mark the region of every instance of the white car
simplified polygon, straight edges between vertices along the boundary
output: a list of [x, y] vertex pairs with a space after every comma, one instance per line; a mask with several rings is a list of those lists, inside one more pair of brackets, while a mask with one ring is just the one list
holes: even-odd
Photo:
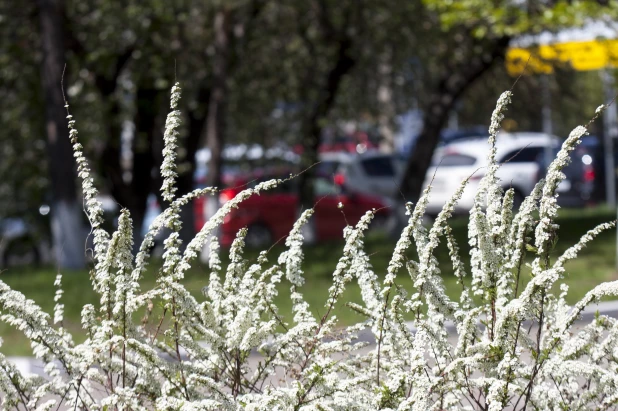
[[362, 154], [354, 154], [341, 152], [320, 154], [320, 162], [317, 166], [316, 175], [328, 178], [333, 178], [335, 182], [349, 191], [392, 198], [398, 194], [399, 184], [405, 165], [405, 161], [392, 154], [386, 154], [376, 151], [369, 151]]
[[[428, 171], [424, 183], [425, 188], [431, 181], [432, 187], [427, 212], [434, 215], [439, 213], [465, 179], [471, 177], [454, 211], [460, 213], [468, 212], [472, 207], [479, 183], [485, 173], [488, 162], [489, 145], [486, 137], [458, 141], [439, 148], [434, 155], [432, 165]], [[543, 172], [542, 164], [547, 164], [552, 160], [560, 141], [557, 137], [542, 133], [508, 133], [500, 132], [496, 140], [497, 160], [500, 165], [497, 174], [504, 189], [514, 188], [515, 192], [514, 204], [516, 208], [533, 189]], [[565, 180], [557, 191], [568, 189], [569, 180]]]

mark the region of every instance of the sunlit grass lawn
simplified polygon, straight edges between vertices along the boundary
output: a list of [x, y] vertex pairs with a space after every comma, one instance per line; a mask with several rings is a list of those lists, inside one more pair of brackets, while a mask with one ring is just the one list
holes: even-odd
[[[615, 269], [616, 232], [612, 230], [604, 233], [582, 252], [578, 260], [568, 263], [566, 282], [570, 287], [568, 299], [572, 304], [601, 282], [618, 279]], [[304, 266], [306, 279], [302, 292], [316, 314], [320, 315], [325, 312], [324, 306], [331, 283], [331, 275], [343, 248], [342, 241], [307, 247]], [[53, 311], [54, 281], [56, 270], [50, 267], [42, 268], [25, 268], [5, 270], [0, 279], [38, 303], [49, 313]], [[65, 324], [80, 340], [84, 339], [80, 324], [80, 313], [84, 304], [98, 302], [98, 296], [92, 291], [88, 271], [64, 273], [63, 279], [65, 314]], [[600, 223], [615, 219], [615, 211], [599, 208], [582, 210], [562, 210], [559, 220], [560, 227], [558, 244], [553, 253], [554, 259], [567, 248], [576, 242], [589, 229]], [[366, 249], [376, 273], [383, 278], [396, 240], [387, 238], [383, 235], [373, 234], [366, 239]], [[0, 351], [7, 355], [30, 355], [29, 343], [19, 332], [2, 323], [0, 327], [0, 334], [5, 341]], [[359, 288], [353, 281], [347, 288], [335, 312], [343, 325], [364, 319], [345, 306], [345, 302], [361, 302]], [[457, 284], [453, 275], [446, 247], [441, 246], [437, 253], [447, 292], [451, 298], [458, 299], [461, 286]], [[201, 298], [201, 289], [207, 284], [209, 273], [206, 267], [198, 264], [187, 273], [184, 284], [197, 298]], [[467, 240], [467, 219], [454, 219], [451, 223], [465, 262], [469, 259]], [[289, 299], [289, 286], [284, 280], [276, 301], [280, 314], [286, 319], [291, 319], [291, 305]], [[151, 287], [155, 282], [158, 262], [154, 261], [143, 280], [143, 287]], [[401, 270], [396, 284], [412, 292], [412, 282], [406, 271]], [[283, 248], [278, 246], [269, 251], [270, 260], [274, 262]], [[250, 260], [255, 260], [258, 251], [248, 251], [246, 257]], [[528, 282], [529, 270], [522, 274], [522, 283]], [[411, 251], [410, 257], [416, 258], [415, 252]]]

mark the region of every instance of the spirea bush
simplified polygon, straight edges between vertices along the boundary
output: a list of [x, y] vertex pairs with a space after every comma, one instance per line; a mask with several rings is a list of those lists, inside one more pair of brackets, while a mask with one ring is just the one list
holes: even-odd
[[[179, 209], [196, 197], [217, 191], [210, 187], [179, 197], [175, 195], [175, 157], [180, 114], [176, 109], [181, 90], [177, 84], [171, 90], [171, 112], [166, 121], [162, 193], [170, 206], [153, 222], [137, 254], [133, 255], [131, 218], [126, 210], [121, 213], [117, 230], [110, 234], [102, 229], [102, 211], [72, 116], [68, 115], [70, 133], [94, 239], [94, 266], [90, 280], [101, 300], [83, 307], [82, 323], [88, 339], [79, 345], [63, 327], [61, 277], [56, 278], [57, 294], [53, 316], [0, 281], [1, 319], [23, 332], [30, 341], [34, 356], [45, 363], [46, 377], [23, 375], [4, 357], [0, 357], [0, 385], [3, 409], [158, 410], [487, 410], [517, 409], [562, 410], [615, 409], [618, 403], [618, 320], [601, 315], [581, 329], [572, 327], [584, 308], [601, 297], [618, 295], [618, 281], [600, 284], [572, 307], [565, 302], [566, 286], [557, 295], [552, 291], [565, 275], [565, 263], [573, 258], [600, 232], [614, 227], [614, 223], [600, 224], [553, 262], [549, 255], [556, 241], [557, 187], [570, 154], [588, 130], [581, 126], [573, 130], [549, 168], [546, 179], [538, 183], [516, 213], [513, 209], [514, 190], [503, 191], [497, 177], [495, 141], [511, 92], [501, 94], [491, 120], [489, 162], [469, 218], [470, 265], [463, 263], [448, 220], [465, 186], [465, 180], [428, 230], [421, 222], [432, 187], [427, 187], [416, 205], [407, 204], [409, 220], [396, 245], [385, 276], [377, 276], [363, 247], [364, 235], [375, 213], [369, 210], [354, 227], [345, 227], [343, 254], [334, 268], [322, 316], [314, 316], [300, 291], [304, 282], [302, 229], [314, 212], [310, 209], [303, 212], [286, 239], [286, 251], [275, 257], [263, 251], [254, 262], [243, 258], [245, 229], [241, 230], [229, 251], [230, 263], [223, 268], [214, 231], [228, 213], [246, 199], [283, 183], [275, 179], [245, 190], [223, 205], [181, 252]], [[182, 286], [183, 276], [206, 243], [210, 249], [210, 276], [199, 299]], [[144, 291], [140, 286], [155, 234], [166, 226], [170, 231], [155, 287]], [[335, 314], [346, 286], [353, 281], [359, 283], [363, 304], [347, 304], [367, 319], [350, 327], [339, 327]], [[457, 302], [447, 297], [434, 251], [442, 240], [448, 247], [453, 268], [462, 288]], [[273, 302], [282, 281], [290, 287], [294, 318], [282, 318]], [[410, 275], [415, 289], [404, 290], [396, 283], [399, 275]], [[360, 342], [359, 332], [372, 333], [374, 343]], [[531, 281], [518, 288], [520, 276], [531, 274]], [[403, 319], [412, 318], [413, 327]]]

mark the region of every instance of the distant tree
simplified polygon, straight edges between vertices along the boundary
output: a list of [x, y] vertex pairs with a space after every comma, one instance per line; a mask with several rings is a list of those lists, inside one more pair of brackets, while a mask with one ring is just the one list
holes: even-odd
[[61, 0], [39, 0], [39, 10], [42, 57], [40, 66], [42, 81], [45, 110], [45, 129], [47, 137], [47, 155], [52, 196], [51, 200], [51, 229], [57, 262], [61, 268], [81, 269], [85, 264], [84, 245], [85, 234], [80, 211], [82, 207], [78, 201], [75, 183], [76, 174], [72, 159], [72, 150], [69, 138], [64, 100], [64, 90], [61, 86], [65, 62], [64, 27]]
[[[71, 63], [81, 75], [76, 81], [84, 84], [85, 91], [73, 98], [79, 100], [85, 98], [90, 100], [88, 106], [92, 109], [94, 98], [102, 112], [95, 127], [100, 138], [90, 141], [98, 165], [97, 169], [106, 181], [107, 190], [121, 206], [129, 210], [134, 219], [134, 235], [139, 239], [146, 210], [147, 198], [150, 193], [156, 194], [160, 179], [158, 170], [162, 160], [161, 153], [168, 87], [176, 75], [174, 60], [179, 57], [182, 32], [188, 10], [179, 11], [176, 3], [142, 2], [127, 5], [115, 2], [85, 2], [67, 3], [67, 42], [72, 53]], [[183, 193], [192, 189], [193, 160], [205, 118], [187, 109], [188, 119], [184, 141], [186, 152], [180, 158], [182, 166], [177, 187]], [[183, 232], [185, 238], [192, 234], [193, 222], [191, 210], [185, 210]], [[123, 124], [133, 124], [132, 139], [127, 143], [122, 141]], [[186, 94], [190, 103], [196, 98], [204, 98], [203, 91]], [[178, 75], [183, 76], [187, 67], [180, 67]], [[127, 163], [127, 147], [130, 155]], [[99, 41], [104, 37], [105, 43]]]
[[[67, 21], [66, 42], [71, 52], [71, 63], [82, 76], [76, 80], [91, 92], [83, 92], [77, 99], [95, 97], [103, 114], [99, 119], [98, 134], [102, 132], [105, 137], [92, 142], [92, 149], [97, 155], [100, 173], [107, 181], [108, 190], [120, 205], [129, 209], [134, 219], [136, 238], [140, 235], [148, 194], [153, 193], [164, 203], [156, 188], [160, 186], [160, 173], [163, 124], [167, 110], [167, 87], [176, 78], [187, 86], [182, 103], [186, 116], [182, 131], [182, 146], [178, 153], [180, 161], [178, 185], [179, 193], [183, 194], [192, 190], [196, 150], [205, 144], [212, 152], [207, 182], [218, 187], [220, 182], [221, 152], [225, 136], [226, 103], [229, 78], [239, 60], [238, 55], [245, 35], [250, 32], [250, 24], [266, 1], [257, 0], [237, 3], [232, 8], [221, 2], [143, 2], [127, 5], [111, 2], [71, 2], [66, 8]], [[135, 127], [129, 149], [131, 154], [129, 164], [122, 155], [122, 130], [127, 122]], [[186, 241], [194, 234], [193, 209], [188, 206], [183, 209], [183, 228], [181, 235]], [[100, 43], [99, 38], [105, 38], [105, 44]]]
[[[37, 6], [34, 2], [23, 5], [12, 2], [0, 2], [0, 16], [12, 16], [12, 18], [3, 18], [0, 24], [0, 86], [1, 99], [0, 120], [2, 127], [0, 133], [0, 218], [18, 215], [32, 218], [38, 207], [46, 200], [45, 195], [48, 184], [46, 150], [46, 139], [44, 133], [44, 116], [34, 114], [42, 111], [33, 108], [42, 106], [41, 73], [39, 65], [40, 56], [37, 32], [38, 20], [31, 25], [23, 23], [30, 20]], [[26, 49], [34, 52], [25, 53]]]
[[457, 102], [473, 84], [494, 66], [502, 61], [512, 38], [524, 34], [533, 34], [545, 30], [553, 30], [582, 24], [588, 19], [603, 15], [607, 16], [617, 13], [616, 4], [602, 1], [553, 1], [515, 2], [508, 0], [497, 1], [489, 0], [466, 0], [455, 2], [445, 2], [438, 0], [423, 0], [427, 8], [439, 18], [440, 27], [452, 34], [428, 42], [434, 50], [433, 64], [429, 68], [433, 73], [427, 87], [429, 96], [420, 104], [424, 114], [424, 126], [410, 154], [401, 183], [401, 189], [404, 196], [410, 200], [418, 199], [423, 186], [424, 178], [440, 135], [447, 122], [449, 113]]
[[[267, 55], [257, 59], [266, 62], [268, 69], [278, 72], [279, 85], [265, 82], [281, 101], [294, 104], [293, 120], [288, 126], [295, 125], [291, 133], [296, 135], [296, 141], [302, 148], [301, 160], [303, 168], [311, 167], [319, 161], [318, 152], [324, 128], [337, 116], [347, 115], [356, 119], [360, 113], [382, 107], [376, 101], [377, 91], [374, 85], [385, 50], [391, 50], [389, 63], [398, 68], [409, 57], [414, 45], [409, 42], [409, 25], [414, 21], [418, 6], [416, 2], [401, 2], [386, 0], [372, 2], [319, 0], [293, 2], [270, 8], [271, 18], [265, 21], [266, 35], [261, 44], [260, 53]], [[312, 184], [314, 170], [310, 169], [299, 176], [301, 207], [308, 208], [314, 203]], [[393, 115], [394, 109], [389, 112], [387, 117]]]

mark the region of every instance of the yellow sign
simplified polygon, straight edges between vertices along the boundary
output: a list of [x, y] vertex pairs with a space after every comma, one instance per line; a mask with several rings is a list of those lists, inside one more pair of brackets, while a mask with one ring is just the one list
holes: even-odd
[[510, 48], [506, 55], [506, 68], [510, 75], [520, 75], [528, 63], [526, 71], [538, 73], [551, 73], [556, 65], [567, 65], [578, 71], [584, 71], [618, 67], [618, 40], [602, 40], [560, 43], [549, 45], [544, 45], [531, 48]]

